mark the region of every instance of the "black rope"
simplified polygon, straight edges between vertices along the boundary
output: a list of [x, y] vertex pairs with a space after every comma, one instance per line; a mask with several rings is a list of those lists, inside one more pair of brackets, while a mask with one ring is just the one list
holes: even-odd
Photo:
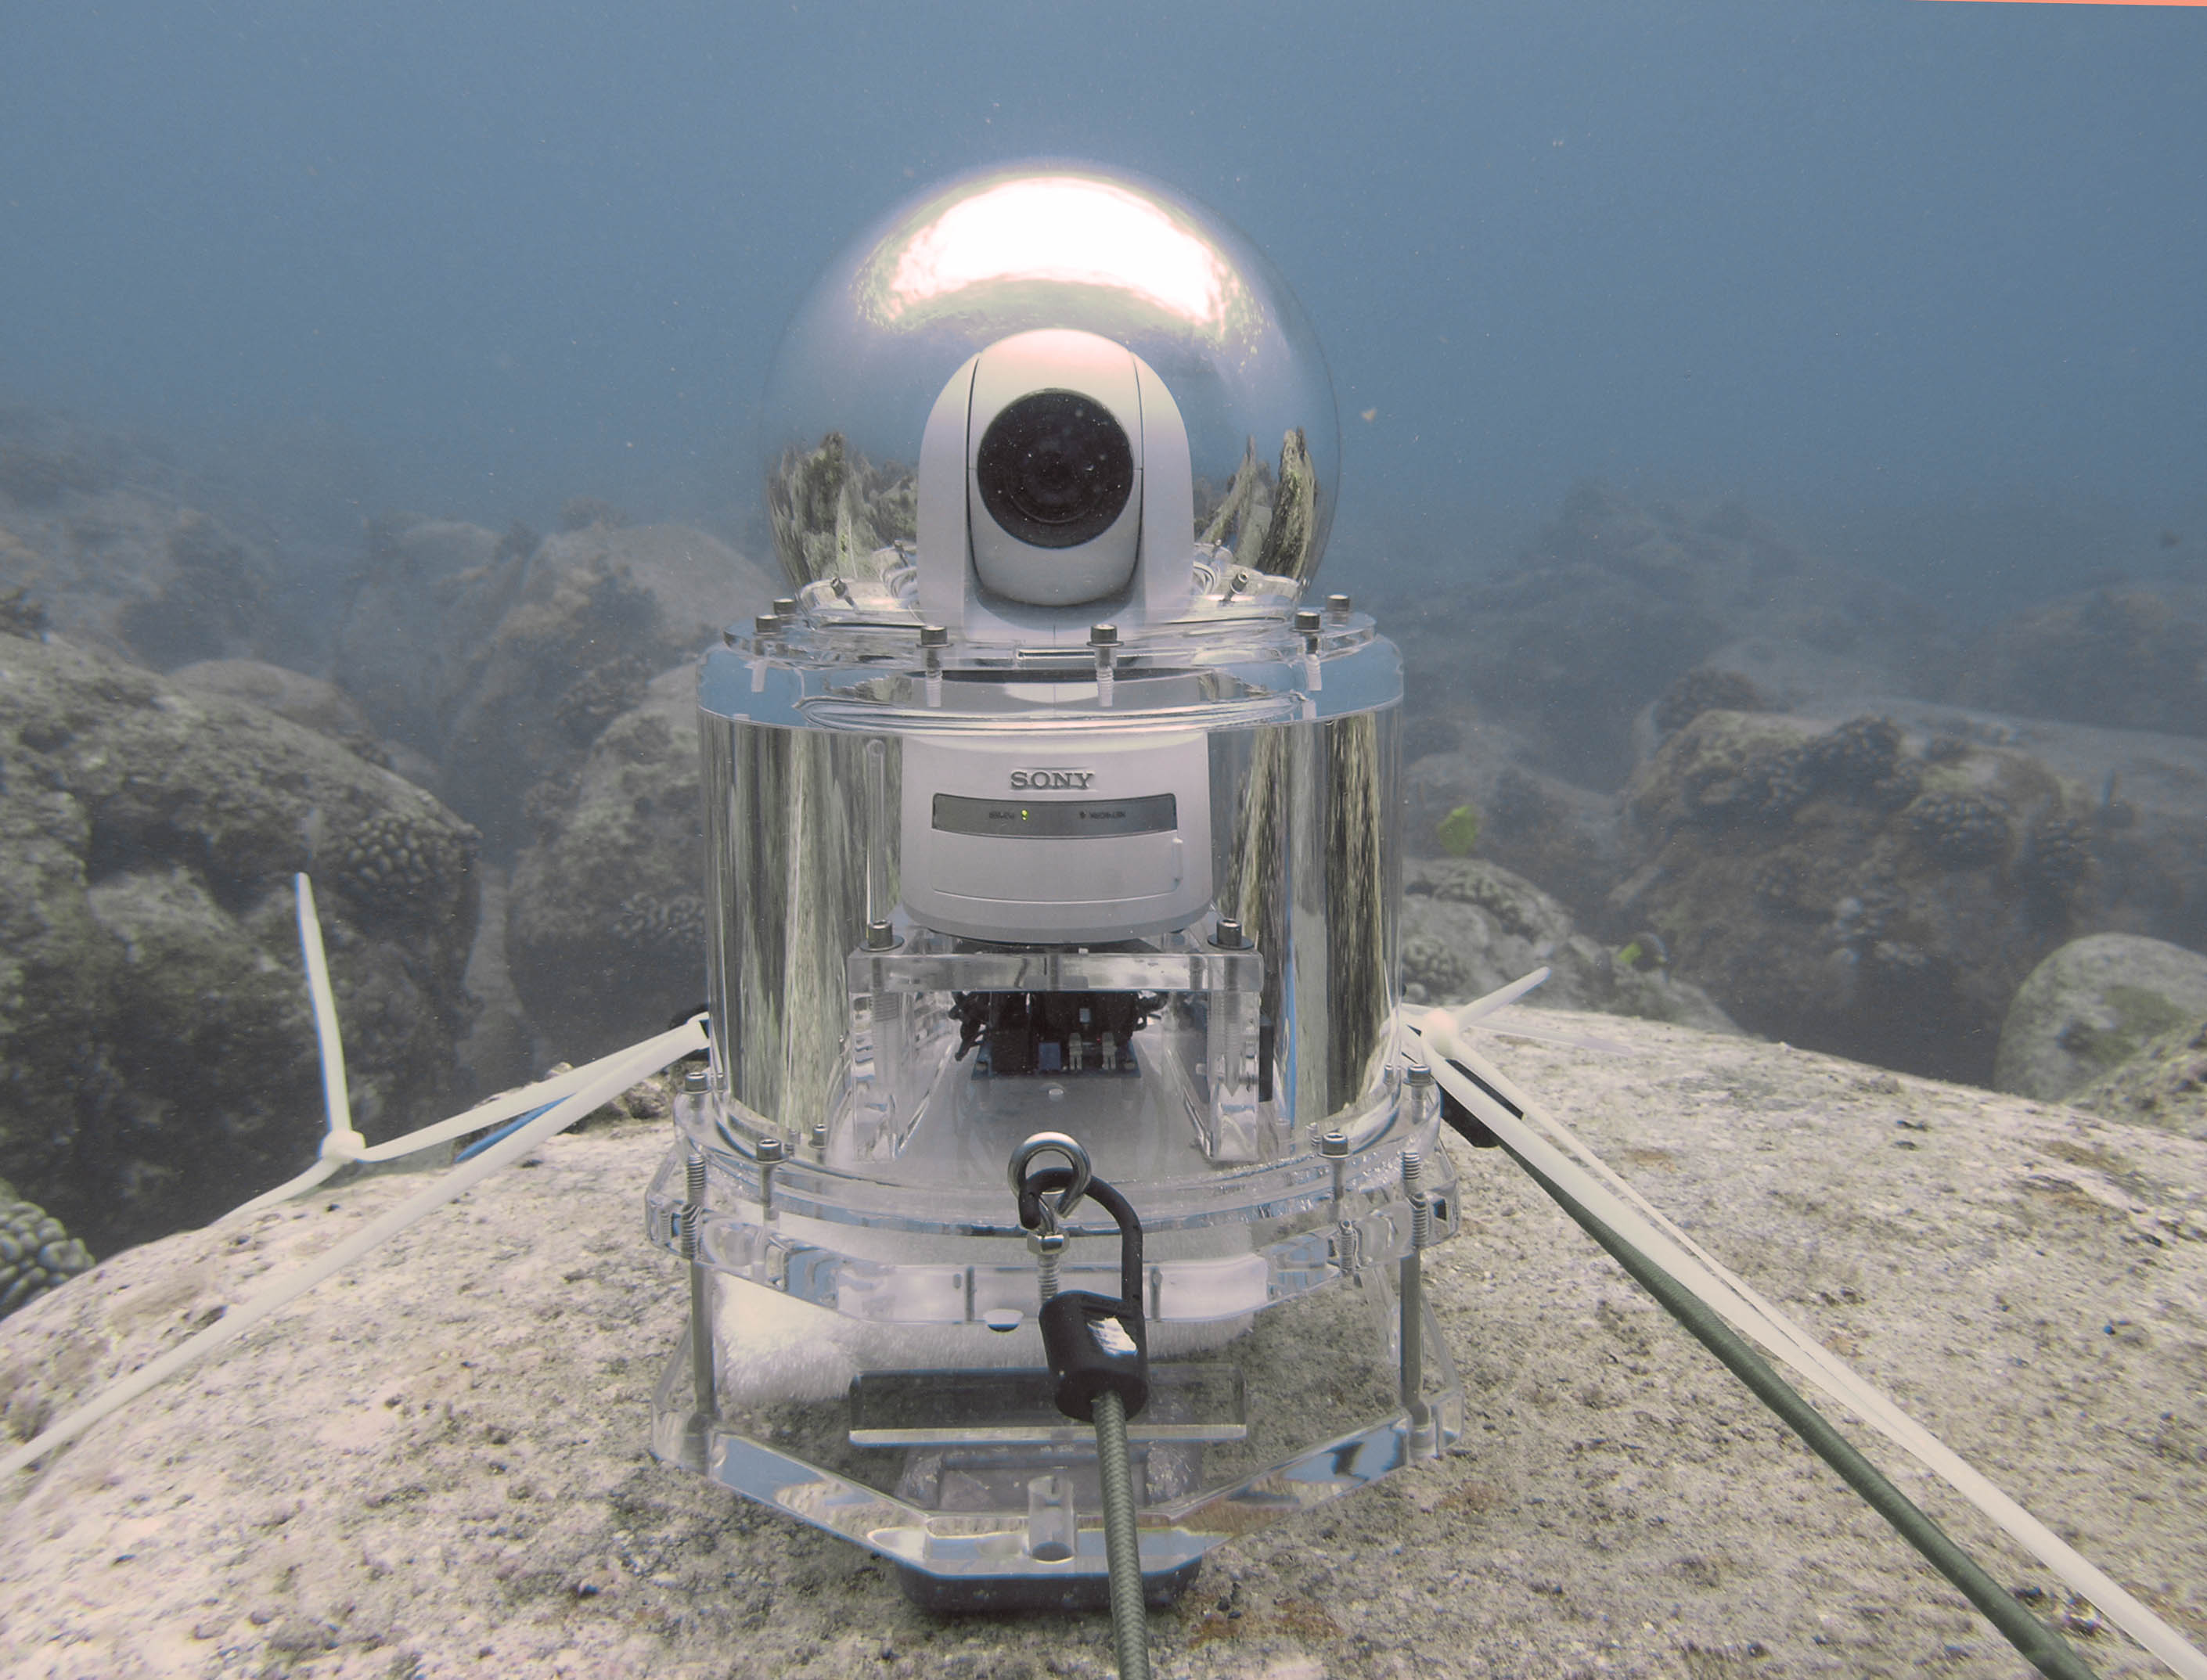
[[[1141, 1314], [1145, 1295], [1142, 1227], [1129, 1202], [1114, 1187], [1101, 1179], [1090, 1177], [1083, 1198], [1096, 1201], [1114, 1217], [1121, 1234], [1121, 1298], [1135, 1314]], [[1022, 1185], [1018, 1200], [1022, 1227], [1034, 1230], [1042, 1225], [1041, 1194], [1068, 1189], [1076, 1176], [1069, 1167], [1041, 1168], [1030, 1173]]]

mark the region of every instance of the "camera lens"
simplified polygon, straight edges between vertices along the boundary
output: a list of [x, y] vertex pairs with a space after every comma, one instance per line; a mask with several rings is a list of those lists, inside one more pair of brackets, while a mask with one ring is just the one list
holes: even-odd
[[1126, 506], [1133, 486], [1133, 457], [1126, 432], [1106, 409], [1078, 392], [1048, 389], [1025, 396], [1004, 409], [989, 426], [977, 452], [976, 472], [984, 505], [1000, 526], [1020, 542], [1046, 548], [1069, 548], [1092, 541], [1110, 528]]

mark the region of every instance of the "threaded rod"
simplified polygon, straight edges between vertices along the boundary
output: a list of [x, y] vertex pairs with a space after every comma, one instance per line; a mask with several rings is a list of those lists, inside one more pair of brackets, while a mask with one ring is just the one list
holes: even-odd
[[1120, 1680], [1147, 1680], [1151, 1671], [1148, 1657], [1146, 1619], [1131, 1464], [1123, 1402], [1115, 1393], [1098, 1395], [1092, 1408], [1103, 1496], [1114, 1643]]

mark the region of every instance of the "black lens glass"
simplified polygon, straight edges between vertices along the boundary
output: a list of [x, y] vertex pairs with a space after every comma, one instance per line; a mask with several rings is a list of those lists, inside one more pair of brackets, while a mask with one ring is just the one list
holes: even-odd
[[1126, 432], [1106, 409], [1072, 390], [1050, 390], [1029, 394], [1005, 408], [989, 426], [977, 452], [976, 473], [984, 505], [1002, 529], [1020, 541], [1040, 547], [1068, 548], [1092, 541], [1115, 523], [1129, 499], [1134, 479], [1132, 451]]

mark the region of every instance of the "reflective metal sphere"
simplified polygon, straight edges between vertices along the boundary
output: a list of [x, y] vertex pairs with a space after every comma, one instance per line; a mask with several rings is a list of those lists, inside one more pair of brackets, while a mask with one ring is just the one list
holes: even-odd
[[914, 468], [931, 404], [966, 358], [1010, 334], [1045, 327], [1078, 328], [1110, 338], [1144, 358], [1167, 383], [1187, 424], [1197, 493], [1195, 537], [1229, 545], [1239, 562], [1304, 583], [1318, 569], [1338, 490], [1339, 433], [1331, 379], [1312, 327], [1289, 286], [1259, 251], [1217, 214], [1145, 178], [1081, 164], [1030, 163], [973, 173], [928, 190], [891, 212], [828, 266], [786, 329], [769, 376], [763, 421], [769, 502], [783, 566], [794, 583], [865, 574], [876, 549], [913, 535]]

